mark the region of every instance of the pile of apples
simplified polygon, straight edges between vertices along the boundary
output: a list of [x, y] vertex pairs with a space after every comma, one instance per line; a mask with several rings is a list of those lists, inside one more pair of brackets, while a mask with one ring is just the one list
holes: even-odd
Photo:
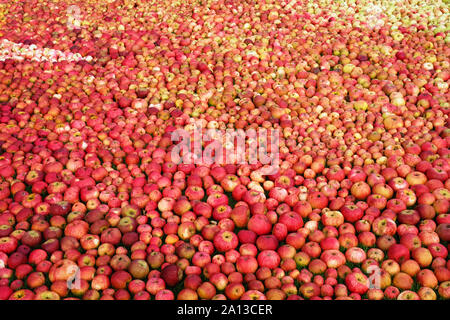
[[[448, 257], [450, 234], [450, 130], [449, 126], [450, 34], [449, 6], [439, 0], [180, 0], [52, 1], [3, 1], [0, 9], [0, 300], [52, 299], [131, 300], [189, 299], [322, 300], [364, 299], [433, 300], [450, 298], [450, 263]], [[280, 166], [276, 174], [264, 176], [258, 173], [263, 164], [189, 164], [173, 160], [171, 133], [178, 129], [189, 129], [193, 119], [204, 129], [277, 129], [281, 134], [279, 146]]]

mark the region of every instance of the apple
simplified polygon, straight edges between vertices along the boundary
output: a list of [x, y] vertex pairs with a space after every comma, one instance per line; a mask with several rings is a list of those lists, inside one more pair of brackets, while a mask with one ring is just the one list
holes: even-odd
[[334, 249], [330, 249], [332, 250], [327, 250], [323, 251], [320, 257], [320, 259], [324, 261], [326, 264], [328, 268], [337, 268], [342, 265], [346, 262], [346, 258], [344, 254], [338, 250]]
[[11, 294], [8, 300], [34, 300], [35, 296], [35, 295], [32, 290], [26, 289], [21, 289]]
[[288, 229], [286, 225], [281, 223], [275, 223], [275, 224], [272, 229], [272, 233], [277, 239], [277, 240], [281, 241], [285, 240], [288, 234]]
[[385, 296], [389, 299], [397, 299], [398, 295], [400, 294], [400, 290], [397, 288], [393, 286], [389, 286], [384, 290]]
[[187, 240], [191, 238], [196, 232], [195, 224], [192, 222], [187, 221], [182, 223], [178, 226], [178, 230], [177, 233], [181, 240]]
[[419, 284], [424, 287], [428, 287], [432, 289], [437, 288], [438, 284], [439, 284], [438, 280], [433, 272], [429, 269], [423, 269], [417, 273], [416, 278]]
[[52, 215], [58, 215], [63, 216], [67, 215], [70, 211], [72, 207], [72, 205], [67, 201], [59, 201], [59, 202], [51, 204], [49, 209], [49, 213]]
[[388, 199], [392, 198], [394, 191], [388, 184], [380, 183], [379, 184], [375, 184], [372, 189], [372, 191], [374, 194], [378, 194]]
[[261, 267], [266, 267], [270, 269], [273, 269], [279, 266], [281, 260], [280, 257], [276, 251], [272, 250], [264, 250], [259, 253], [257, 258], [258, 264]]
[[9, 298], [13, 293], [14, 292], [10, 287], [6, 286], [0, 286], [0, 300], [8, 300]]
[[240, 184], [239, 179], [236, 175], [232, 174], [227, 174], [221, 181], [220, 183], [223, 189], [227, 192], [233, 192], [237, 186], [238, 187]]
[[13, 237], [7, 237], [9, 236], [0, 238], [0, 252], [2, 252], [6, 254], [9, 254], [15, 251], [18, 245], [18, 241]]
[[233, 300], [237, 300], [241, 298], [245, 292], [245, 287], [240, 283], [235, 282], [233, 283], [228, 284], [224, 291], [225, 294], [228, 299]]
[[201, 215], [207, 218], [210, 218], [212, 213], [212, 208], [209, 204], [202, 202], [198, 201], [200, 202], [196, 202], [193, 206], [193, 210], [197, 215]]
[[9, 256], [8, 263], [8, 267], [12, 269], [16, 269], [18, 266], [23, 264], [27, 262], [27, 258], [26, 255], [20, 252], [16, 251]]
[[369, 185], [366, 183], [362, 181], [357, 181], [359, 182], [354, 183], [351, 188], [350, 191], [353, 196], [357, 199], [359, 200], [363, 200], [367, 198], [370, 194], [371, 193], [371, 189]]
[[305, 243], [305, 237], [301, 234], [297, 232], [293, 233], [290, 233], [287, 235], [285, 240], [287, 244], [288, 244], [292, 246], [296, 249], [300, 249]]
[[389, 259], [395, 260], [396, 262], [401, 263], [404, 261], [409, 259], [410, 255], [408, 248], [401, 244], [394, 244], [389, 247], [388, 251], [388, 255]]
[[180, 269], [175, 265], [169, 265], [162, 269], [161, 273], [161, 277], [168, 286], [174, 286], [181, 280], [182, 276], [182, 270]]
[[155, 295], [155, 300], [174, 300], [175, 298], [175, 297], [172, 291], [164, 289], [160, 291]]
[[251, 274], [255, 273], [258, 268], [258, 262], [256, 258], [252, 256], [246, 255], [248, 256], [241, 256], [237, 259], [236, 264], [237, 271], [244, 274]]
[[420, 265], [414, 260], [410, 260], [412, 259], [404, 261], [401, 265], [401, 271], [406, 273], [413, 277], [420, 271]]
[[116, 254], [110, 259], [110, 263], [109, 263], [112, 269], [116, 271], [124, 270], [128, 269], [129, 266], [131, 262], [131, 260], [127, 255], [123, 254]]
[[437, 298], [436, 293], [431, 288], [427, 287], [423, 287], [419, 289], [417, 293], [419, 296], [421, 301], [422, 300], [436, 300]]
[[445, 299], [449, 299], [450, 297], [450, 289], [449, 291], [450, 285], [450, 281], [445, 281], [440, 284], [438, 290], [439, 295]]
[[412, 225], [416, 225], [420, 220], [420, 214], [415, 210], [404, 210], [400, 212], [397, 217], [398, 221], [401, 223]]
[[411, 276], [403, 272], [399, 272], [393, 276], [393, 282], [394, 286], [402, 290], [410, 290], [413, 284], [413, 280]]
[[225, 252], [234, 249], [238, 246], [239, 241], [237, 236], [235, 233], [225, 230], [221, 230], [215, 234], [213, 242], [214, 242], [214, 247], [220, 252]]
[[368, 279], [364, 274], [357, 272], [355, 273], [349, 273], [345, 278], [345, 283], [349, 290], [354, 293], [363, 294], [367, 292], [369, 288], [369, 283]]
[[133, 277], [135, 279], [141, 279], [145, 278], [148, 274], [150, 270], [148, 265], [146, 261], [137, 259], [138, 260], [133, 260], [128, 267], [128, 269], [130, 273]]
[[341, 212], [343, 215], [346, 221], [353, 222], [355, 222], [359, 220], [363, 217], [364, 213], [362, 209], [355, 205], [349, 204], [351, 205], [345, 205], [341, 208]]
[[419, 247], [412, 250], [412, 258], [416, 261], [417, 261], [421, 268], [427, 267], [432, 264], [433, 257], [431, 253], [427, 248]]
[[213, 284], [212, 284], [209, 282], [203, 282], [199, 287], [197, 290], [197, 295], [198, 293], [199, 298], [209, 300], [216, 295], [216, 289]]
[[248, 229], [254, 232], [258, 235], [262, 235], [270, 233], [271, 229], [272, 229], [272, 225], [266, 215], [260, 214], [256, 214], [249, 219], [247, 226]]
[[297, 213], [293, 211], [292, 211], [281, 214], [278, 219], [279, 223], [286, 225], [288, 233], [289, 232], [291, 232], [296, 231], [302, 227], [303, 225], [303, 220], [301, 216]]
[[348, 233], [343, 233], [338, 239], [341, 247], [348, 249], [349, 248], [354, 247], [358, 244], [358, 240], [357, 236], [352, 233]]
[[111, 275], [110, 280], [111, 284], [114, 289], [123, 289], [127, 287], [128, 283], [132, 281], [132, 277], [131, 274], [124, 270], [119, 270], [117, 271], [116, 271]]
[[304, 218], [308, 217], [310, 213], [311, 213], [313, 209], [310, 203], [306, 201], [299, 201], [294, 205], [293, 210], [298, 213], [298, 214]]
[[372, 223], [372, 229], [374, 233], [378, 236], [389, 235], [391, 236], [394, 235], [397, 229], [397, 225], [396, 224], [392, 219], [383, 217], [377, 217]]
[[[101, 235], [100, 239], [101, 243], [109, 243], [115, 245], [117, 245], [120, 241], [122, 237], [122, 235], [119, 229], [117, 228], [108, 228], [101, 233]], [[80, 238], [84, 235], [88, 233], [87, 232], [80, 237]]]
[[188, 275], [187, 275], [183, 283], [185, 288], [188, 288], [196, 291], [200, 286], [202, 284], [202, 280], [200, 276], [196, 274], [190, 274]]
[[448, 256], [448, 252], [447, 248], [443, 245], [439, 243], [429, 244], [428, 248], [434, 259], [435, 258], [445, 258]]
[[320, 242], [320, 247], [324, 250], [338, 250], [340, 245], [338, 239], [334, 237], [329, 237], [322, 239]]
[[261, 291], [257, 290], [248, 290], [241, 296], [241, 300], [267, 300], [267, 298]]
[[327, 197], [323, 195], [323, 193], [317, 191], [309, 194], [307, 199], [310, 204], [312, 209], [321, 209], [325, 208], [328, 204], [328, 199]]
[[276, 250], [278, 247], [279, 242], [277, 238], [273, 235], [261, 235], [263, 236], [259, 236], [256, 241], [256, 245], [257, 249], [261, 251], [266, 250]]
[[[450, 223], [442, 223], [437, 227], [436, 231], [442, 241], [450, 241]], [[1, 242], [1, 238], [0, 240]]]
[[228, 205], [228, 199], [223, 193], [215, 192], [211, 194], [210, 194], [207, 199], [207, 203], [213, 207], [214, 208], [225, 205]]
[[356, 247], [351, 247], [353, 248], [349, 248], [345, 253], [346, 261], [348, 261], [352, 263], [361, 263], [366, 260], [366, 254], [364, 250], [360, 248]]
[[308, 283], [306, 283], [300, 286], [299, 290], [302, 296], [307, 299], [310, 299], [320, 294], [320, 288], [317, 284], [310, 282]]
[[24, 244], [30, 247], [37, 247], [40, 243], [42, 240], [42, 236], [40, 232], [35, 230], [31, 230], [24, 233], [21, 239], [22, 244]]
[[158, 277], [150, 277], [147, 282], [146, 285], [146, 289], [151, 295], [155, 295], [159, 292], [165, 289], [165, 285], [166, 285], [163, 279]]
[[400, 243], [406, 247], [407, 249], [411, 251], [417, 248], [421, 247], [421, 241], [418, 235], [411, 233], [407, 233], [400, 238]]
[[410, 290], [405, 290], [398, 295], [397, 300], [419, 300], [420, 298], [420, 296], [416, 293]]

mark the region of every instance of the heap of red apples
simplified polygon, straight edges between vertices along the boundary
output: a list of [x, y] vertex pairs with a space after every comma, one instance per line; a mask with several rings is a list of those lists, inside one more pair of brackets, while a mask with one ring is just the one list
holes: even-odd
[[[249, 299], [254, 300], [310, 300], [353, 299], [437, 300], [450, 298], [450, 263], [448, 257], [450, 234], [450, 91], [449, 7], [441, 0], [340, 0], [155, 0], [67, 1], [33, 0], [0, 3], [0, 300], [82, 299], [91, 300]], [[261, 175], [262, 163], [191, 163], [174, 159], [174, 131], [193, 131], [193, 121], [203, 130], [272, 129], [279, 131], [279, 169], [273, 174]]]

